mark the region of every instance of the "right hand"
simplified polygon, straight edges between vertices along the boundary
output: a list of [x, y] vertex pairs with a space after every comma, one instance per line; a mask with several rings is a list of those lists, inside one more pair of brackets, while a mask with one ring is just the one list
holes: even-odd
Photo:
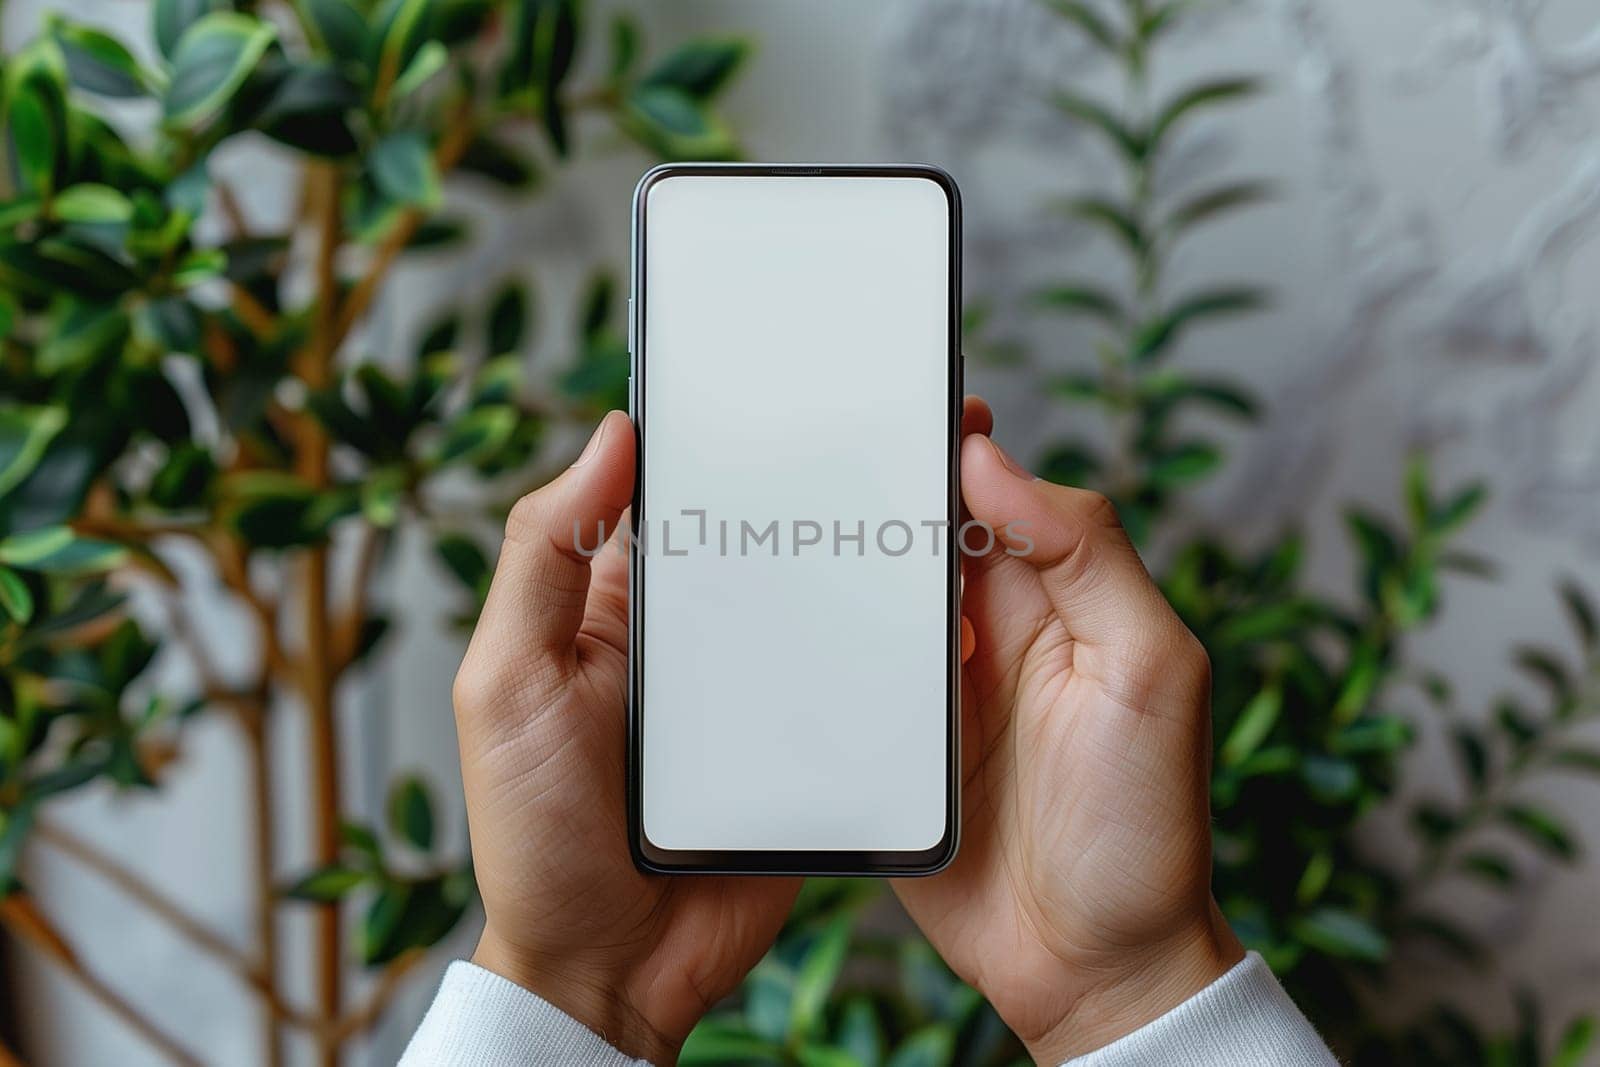
[[[1169, 1011], [1222, 975], [1244, 954], [1211, 898], [1209, 665], [1204, 650], [1163, 599], [1104, 496], [1035, 479], [987, 438], [993, 420], [982, 401], [968, 398], [960, 478], [966, 507], [1001, 536], [992, 553], [965, 561], [963, 709], [963, 815], [961, 851], [949, 870], [928, 879], [898, 881], [895, 891], [934, 946], [958, 974], [982, 992], [1041, 1064], [1056, 1064], [1109, 1043]], [[1026, 557], [1006, 554], [1006, 525], [1035, 542]]]

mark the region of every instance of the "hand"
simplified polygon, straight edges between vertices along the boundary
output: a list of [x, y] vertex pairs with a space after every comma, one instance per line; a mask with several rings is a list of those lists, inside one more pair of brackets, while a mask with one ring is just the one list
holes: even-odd
[[627, 556], [610, 544], [591, 560], [575, 548], [597, 545], [597, 523], [615, 531], [633, 490], [636, 439], [628, 417], [614, 411], [600, 424], [580, 459], [553, 482], [518, 502], [507, 523], [505, 542], [486, 605], [453, 688], [475, 871], [487, 918], [473, 961], [531, 990], [628, 1053], [658, 1063], [672, 1063], [685, 1036], [711, 1004], [731, 991], [774, 940], [798, 889], [797, 880], [643, 876], [633, 866], [625, 837], [625, 724], [628, 624]]
[[[1105, 1045], [1177, 1006], [1228, 970], [1244, 953], [1212, 901], [1208, 797], [1210, 741], [1208, 658], [1153, 584], [1105, 497], [1034, 479], [987, 438], [993, 420], [982, 402], [969, 397], [960, 477], [966, 507], [1003, 537], [993, 552], [965, 561], [963, 709], [963, 820], [960, 853], [950, 868], [933, 878], [895, 883], [907, 910], [953, 969], [988, 998], [1041, 1064], [1054, 1064]], [[1028, 556], [1007, 555], [1004, 533], [1007, 525], [1035, 542]]]

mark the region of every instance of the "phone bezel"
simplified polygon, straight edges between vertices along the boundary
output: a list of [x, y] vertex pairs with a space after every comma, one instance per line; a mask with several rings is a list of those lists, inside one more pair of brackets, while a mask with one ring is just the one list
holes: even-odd
[[924, 876], [938, 872], [954, 859], [959, 843], [960, 805], [960, 651], [959, 554], [954, 540], [961, 520], [958, 463], [963, 396], [963, 371], [960, 344], [961, 306], [961, 207], [958, 187], [949, 174], [937, 167], [920, 164], [847, 165], [716, 163], [666, 163], [653, 168], [641, 178], [634, 192], [629, 319], [630, 380], [629, 403], [635, 429], [637, 465], [631, 519], [634, 546], [647, 513], [643, 490], [648, 425], [643, 386], [647, 369], [644, 347], [648, 295], [644, 283], [646, 218], [649, 190], [672, 177], [861, 177], [922, 179], [934, 182], [945, 193], [949, 214], [948, 370], [949, 380], [947, 593], [947, 788], [945, 832], [936, 846], [922, 851], [718, 850], [661, 849], [646, 838], [642, 815], [643, 736], [642, 666], [645, 649], [642, 616], [642, 559], [636, 549], [630, 552], [627, 827], [632, 858], [641, 871], [655, 873], [851, 876]]

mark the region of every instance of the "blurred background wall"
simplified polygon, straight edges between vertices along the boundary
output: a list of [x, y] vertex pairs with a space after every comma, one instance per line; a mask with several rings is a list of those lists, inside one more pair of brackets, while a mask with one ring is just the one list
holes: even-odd
[[[1331, 590], [1347, 588], [1352, 559], [1336, 529], [1342, 504], [1357, 499], [1393, 511], [1405, 452], [1431, 449], [1441, 482], [1482, 475], [1495, 492], [1466, 546], [1500, 561], [1497, 580], [1452, 584], [1443, 621], [1422, 636], [1415, 658], [1452, 676], [1467, 709], [1524, 684], [1509, 672], [1509, 649], [1520, 642], [1567, 642], [1551, 589], [1569, 573], [1600, 591], [1600, 383], [1594, 346], [1600, 319], [1600, 16], [1587, 0], [1256, 0], [1227, 5], [1190, 30], [1160, 82], [1205, 74], [1259, 73], [1270, 91], [1217, 126], [1202, 125], [1177, 154], [1175, 182], [1231, 173], [1273, 182], [1277, 196], [1180, 252], [1177, 274], [1265, 282], [1274, 293], [1272, 312], [1196, 334], [1184, 359], [1250, 380], [1270, 411], [1264, 424], [1238, 431], [1228, 475], [1192, 501], [1188, 523], [1219, 528], [1245, 543], [1290, 522], [1310, 531], [1314, 574]], [[1071, 326], [1022, 314], [1023, 296], [1045, 279], [1114, 262], [1108, 248], [1047, 211], [1049, 197], [1108, 178], [1112, 161], [1040, 102], [1063, 79], [1091, 86], [1109, 75], [1069, 31], [1030, 0], [812, 0], [680, 0], [632, 7], [657, 41], [707, 27], [751, 34], [760, 50], [726, 107], [752, 158], [782, 160], [922, 159], [949, 168], [965, 190], [968, 295], [991, 303], [997, 333], [1025, 345], [1037, 366], [1068, 366], [1085, 341]], [[547, 373], [571, 325], [560, 319], [593, 269], [626, 266], [629, 192], [645, 162], [634, 150], [599, 141], [534, 205], [485, 198], [456, 205], [483, 223], [468, 254], [407, 264], [384, 297], [374, 352], [407, 340], [434, 309], [521, 270], [536, 249], [543, 324], [534, 366]], [[158, 796], [74, 798], [67, 820], [224, 930], [247, 930], [234, 752], [218, 724], [199, 723], [194, 756]], [[439, 785], [456, 842], [464, 842], [448, 689], [463, 643], [436, 625], [448, 587], [422, 543], [402, 543], [385, 576], [388, 601], [409, 606], [384, 674], [361, 696], [377, 713], [348, 721], [360, 806], [379, 803], [385, 766], [425, 768]], [[114, 894], [65, 866], [39, 862], [31, 881], [66, 914], [104, 972], [127, 977], [132, 1001], [180, 1024], [211, 1063], [250, 1063], [256, 1037], [239, 987], [152, 925], [123, 923]], [[1458, 892], [1443, 904], [1502, 944], [1511, 979], [1537, 990], [1554, 1019], [1600, 1004], [1600, 859], [1560, 871], [1530, 857], [1530, 883], [1512, 907]], [[136, 1065], [160, 1061], [43, 966], [18, 968], [24, 1026], [55, 1063]], [[968, 386], [995, 402], [999, 438], [1024, 457], [1064, 429], [1061, 405], [1014, 367], [971, 363]], [[25, 40], [48, 8], [126, 29], [144, 22], [144, 4], [14, 0], [3, 10], [5, 41]], [[290, 210], [271, 150], [263, 146], [218, 161], [264, 220]], [[392, 1062], [431, 994], [429, 975], [418, 977], [367, 1051], [371, 1063]], [[1569, 816], [1589, 857], [1600, 857], [1600, 796], [1552, 779], [1546, 799]], [[1445, 970], [1417, 984], [1504, 1012], [1502, 978]], [[1443, 789], [1444, 746], [1434, 738], [1417, 748], [1407, 790]], [[1395, 848], [1399, 806], [1371, 821], [1372, 848]], [[287, 827], [296, 825], [297, 778], [291, 763], [278, 787]], [[244, 638], [243, 621], [216, 615], [217, 647]], [[277, 718], [284, 752], [300, 752], [293, 717]], [[285, 866], [297, 865], [296, 841], [283, 841]], [[291, 985], [307, 962], [288, 958]]]

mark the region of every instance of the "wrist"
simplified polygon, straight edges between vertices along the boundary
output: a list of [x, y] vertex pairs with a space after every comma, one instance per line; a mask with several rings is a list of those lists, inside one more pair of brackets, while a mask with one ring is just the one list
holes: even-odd
[[1029, 1053], [1038, 1064], [1053, 1067], [1106, 1046], [1165, 1015], [1219, 979], [1244, 957], [1244, 949], [1213, 902], [1206, 917], [1186, 930], [1146, 946], [1127, 950], [1112, 972], [1086, 986], [1054, 1024], [1035, 1037], [1024, 1037]]
[[624, 1054], [659, 1065], [675, 1063], [683, 1037], [671, 1038], [628, 999], [626, 977], [622, 972], [572, 959], [552, 960], [539, 958], [505, 943], [485, 929], [471, 957], [472, 963], [523, 987], [575, 1019]]

